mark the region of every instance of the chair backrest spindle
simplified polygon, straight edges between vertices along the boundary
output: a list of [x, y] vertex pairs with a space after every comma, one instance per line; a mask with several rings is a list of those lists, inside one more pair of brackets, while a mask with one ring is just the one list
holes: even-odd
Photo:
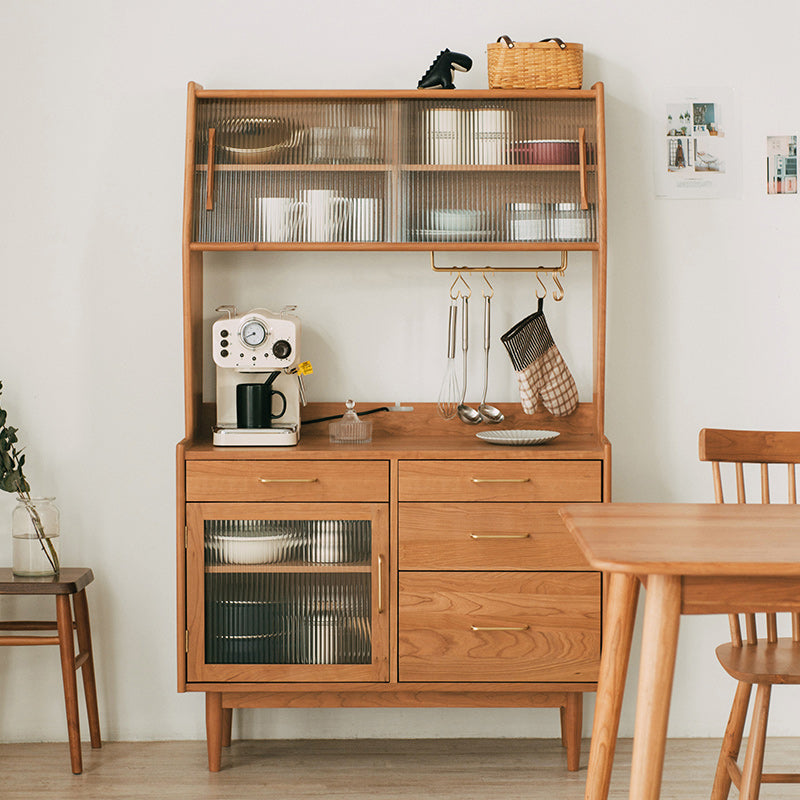
[[[732, 464], [734, 469], [737, 503], [747, 503], [744, 464], [759, 464], [760, 470], [761, 502], [767, 504], [771, 503], [769, 464], [774, 463], [788, 464], [787, 503], [797, 504], [796, 464], [800, 462], [800, 432], [749, 431], [714, 429], [703, 429], [700, 433], [699, 442], [700, 460], [710, 462], [712, 467], [715, 502], [725, 503], [722, 464]], [[755, 645], [758, 641], [756, 614], [745, 614], [745, 643]], [[734, 646], [743, 646], [742, 632], [738, 615], [729, 615], [731, 641]], [[766, 636], [768, 642], [776, 642], [778, 637], [777, 614], [771, 613], [766, 615]], [[791, 614], [793, 640], [800, 643], [800, 612]]]

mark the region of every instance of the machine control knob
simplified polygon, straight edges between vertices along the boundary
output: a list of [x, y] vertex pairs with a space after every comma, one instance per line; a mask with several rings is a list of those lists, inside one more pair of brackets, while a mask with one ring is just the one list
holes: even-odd
[[291, 344], [286, 340], [282, 339], [275, 342], [272, 348], [272, 352], [275, 357], [281, 359], [285, 359], [289, 357], [292, 351]]
[[229, 352], [226, 350], [224, 349], [220, 351], [220, 354], [223, 358], [228, 356]]

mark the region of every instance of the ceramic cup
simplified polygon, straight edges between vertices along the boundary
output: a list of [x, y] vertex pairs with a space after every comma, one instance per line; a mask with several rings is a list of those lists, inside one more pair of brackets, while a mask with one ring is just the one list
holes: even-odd
[[324, 189], [310, 189], [303, 192], [303, 199], [300, 204], [302, 209], [302, 226], [305, 240], [311, 242], [322, 242], [337, 241], [341, 239], [344, 224], [349, 212], [349, 200], [339, 196], [334, 190]]
[[347, 158], [356, 163], [375, 161], [376, 155], [377, 129], [373, 127], [359, 126], [354, 126], [347, 129], [348, 137], [348, 151]]
[[[273, 420], [280, 419], [286, 413], [286, 398], [283, 393], [264, 383], [244, 383], [236, 385], [237, 427], [247, 429], [271, 428]], [[282, 408], [280, 413], [274, 413], [273, 406], [273, 399], [276, 395], [282, 402]]]
[[347, 130], [338, 127], [328, 126], [312, 127], [309, 132], [309, 151], [310, 161], [314, 163], [327, 163], [337, 161], [342, 155], [342, 140]]
[[381, 207], [379, 198], [362, 197], [349, 199], [350, 208], [348, 230], [348, 240], [356, 242], [370, 242], [379, 241], [381, 237]]
[[256, 199], [256, 241], [275, 242], [295, 241], [299, 219], [299, 204], [295, 201], [288, 197], [264, 197]]

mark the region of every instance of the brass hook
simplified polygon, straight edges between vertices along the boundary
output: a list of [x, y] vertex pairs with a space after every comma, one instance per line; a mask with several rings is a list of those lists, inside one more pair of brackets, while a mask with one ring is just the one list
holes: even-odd
[[462, 282], [466, 288], [468, 293], [467, 293], [466, 297], [468, 300], [471, 296], [472, 292], [471, 288], [464, 278], [463, 273], [459, 273], [459, 277]]
[[488, 279], [485, 272], [483, 272], [483, 278], [485, 282], [488, 286], [492, 293], [486, 296], [485, 290], [482, 289], [482, 296], [492, 298], [494, 295], [494, 289], [492, 285]]
[[556, 273], [553, 273], [552, 276], [554, 282], [558, 288], [559, 292], [553, 291], [552, 296], [555, 301], [560, 301], [564, 299], [565, 293], [563, 288]]
[[449, 292], [449, 297], [450, 295], [451, 300], [457, 300], [460, 295], [460, 290], [454, 296], [453, 291], [461, 276], [457, 273], [456, 277], [451, 285]]
[[543, 282], [540, 274], [537, 273], [537, 280], [541, 288], [543, 293], [540, 295], [538, 287], [536, 290], [536, 295], [537, 299], [544, 299], [547, 295], [547, 288]]

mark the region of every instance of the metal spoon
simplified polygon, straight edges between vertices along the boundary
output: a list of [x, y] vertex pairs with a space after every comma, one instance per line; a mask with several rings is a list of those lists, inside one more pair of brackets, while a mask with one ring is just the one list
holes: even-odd
[[483, 419], [488, 423], [498, 423], [504, 420], [504, 414], [497, 408], [486, 403], [486, 399], [488, 387], [489, 361], [490, 337], [490, 303], [491, 295], [484, 294], [484, 347], [485, 355], [484, 376], [483, 399], [478, 407], [478, 411]]
[[465, 400], [467, 385], [467, 362], [468, 340], [468, 296], [462, 295], [462, 352], [463, 364], [462, 368], [463, 378], [461, 400], [457, 408], [457, 412], [461, 421], [470, 424], [479, 424], [482, 420], [482, 416], [476, 410], [465, 404]]

